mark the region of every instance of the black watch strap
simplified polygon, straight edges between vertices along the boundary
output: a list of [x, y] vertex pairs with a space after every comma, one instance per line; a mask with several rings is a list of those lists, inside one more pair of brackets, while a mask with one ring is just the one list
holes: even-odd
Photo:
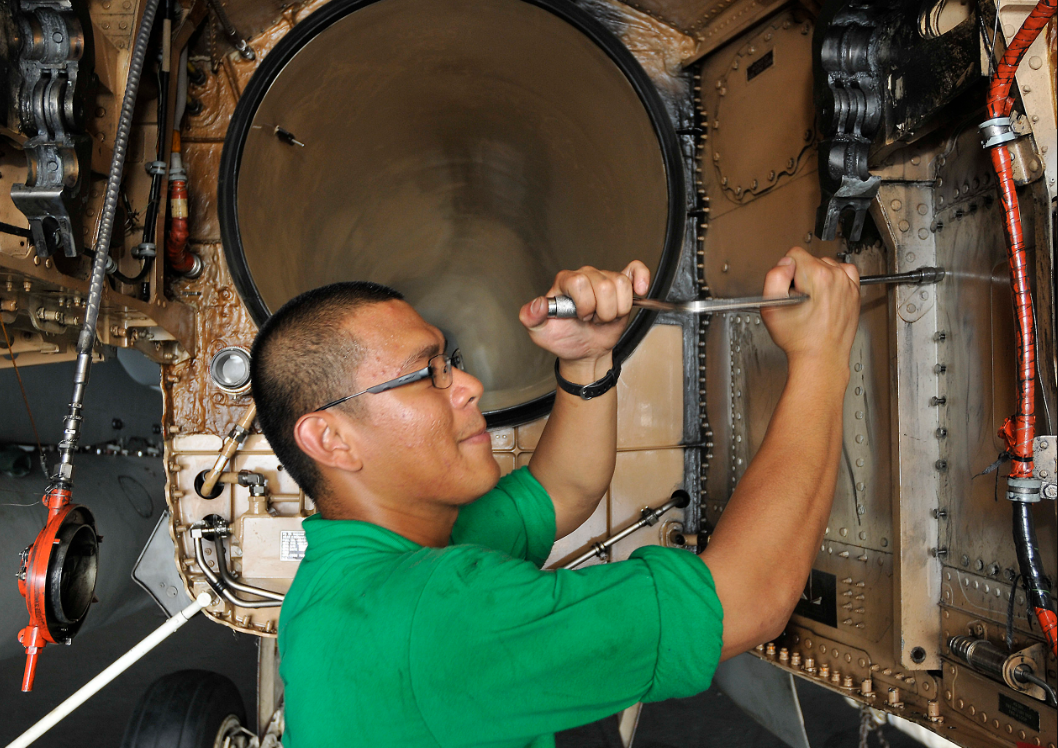
[[585, 400], [589, 400], [604, 394], [615, 386], [620, 375], [621, 367], [619, 363], [614, 363], [613, 367], [600, 380], [584, 385], [575, 384], [563, 378], [559, 372], [559, 360], [556, 359], [555, 368], [555, 375], [559, 387], [568, 393], [579, 397]]

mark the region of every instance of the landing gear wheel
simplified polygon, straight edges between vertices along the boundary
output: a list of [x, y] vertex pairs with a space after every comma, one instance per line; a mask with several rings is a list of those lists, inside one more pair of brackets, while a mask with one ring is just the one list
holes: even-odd
[[138, 701], [127, 725], [121, 748], [232, 748], [246, 745], [250, 736], [243, 726], [246, 721], [245, 707], [235, 684], [225, 676], [205, 670], [185, 670], [169, 674], [155, 681]]

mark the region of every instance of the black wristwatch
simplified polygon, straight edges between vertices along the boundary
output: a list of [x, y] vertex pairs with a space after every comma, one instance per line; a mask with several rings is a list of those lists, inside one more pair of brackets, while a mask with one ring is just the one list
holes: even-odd
[[615, 386], [620, 375], [621, 367], [619, 363], [614, 363], [613, 367], [601, 379], [586, 385], [575, 384], [563, 378], [559, 372], [559, 360], [556, 359], [555, 368], [555, 375], [559, 387], [568, 393], [579, 397], [585, 400], [589, 400], [603, 395]]

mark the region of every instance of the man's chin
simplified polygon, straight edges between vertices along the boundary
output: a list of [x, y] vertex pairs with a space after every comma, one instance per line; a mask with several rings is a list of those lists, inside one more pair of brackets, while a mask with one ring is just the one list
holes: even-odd
[[473, 482], [473, 489], [469, 493], [466, 503], [471, 503], [495, 488], [501, 475], [501, 468], [490, 450], [486, 459], [482, 461], [474, 473]]

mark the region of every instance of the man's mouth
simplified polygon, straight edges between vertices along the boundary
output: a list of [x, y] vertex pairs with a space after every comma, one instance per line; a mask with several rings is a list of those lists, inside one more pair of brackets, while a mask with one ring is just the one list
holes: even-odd
[[486, 430], [486, 426], [483, 422], [480, 427], [476, 429], [467, 436], [460, 440], [462, 443], [466, 443], [491, 442], [490, 437]]

